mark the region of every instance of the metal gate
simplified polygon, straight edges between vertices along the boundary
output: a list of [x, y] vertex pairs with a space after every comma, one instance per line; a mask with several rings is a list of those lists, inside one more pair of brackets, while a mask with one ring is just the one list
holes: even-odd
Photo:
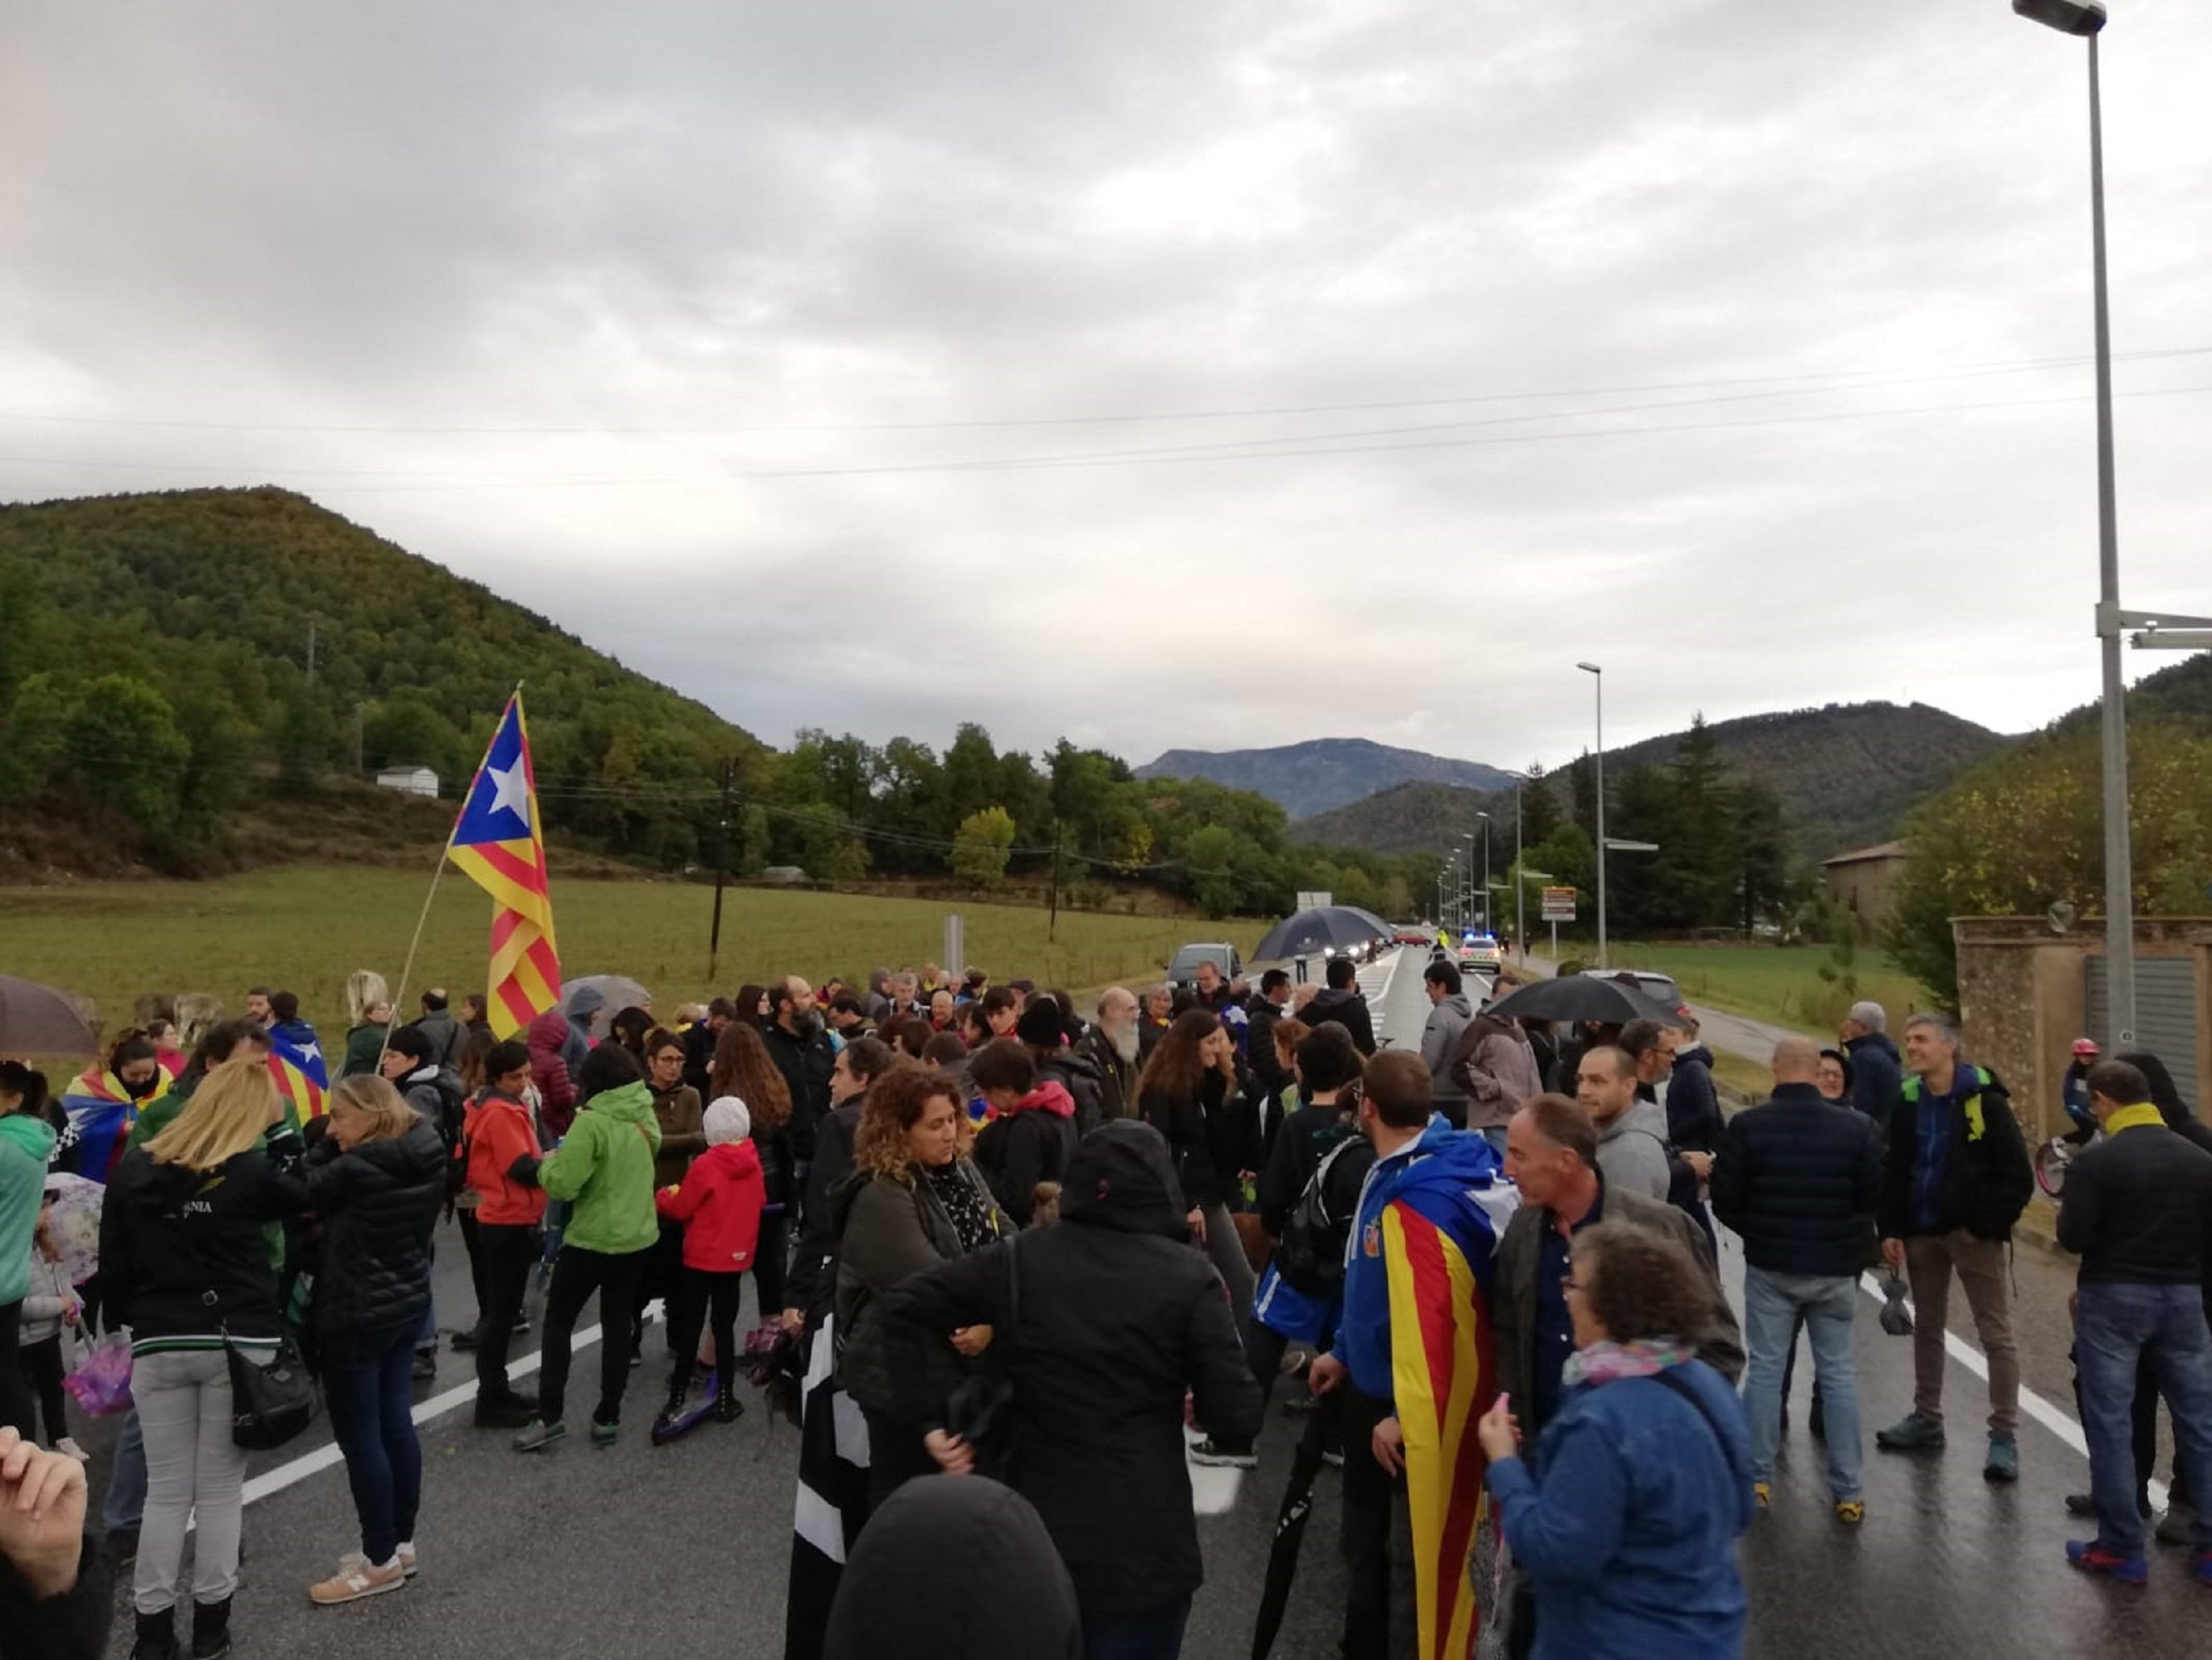
[[[2195, 1110], [2203, 1107], [2198, 1098], [2198, 1044], [2196, 973], [2194, 958], [2158, 958], [2138, 956], [2136, 965], [2137, 1040], [2141, 1048], [2158, 1055], [2172, 1076], [2184, 1100]], [[2096, 955], [2085, 958], [2087, 1022], [2090, 1034], [2106, 1044], [2111, 1054], [2105, 958]]]

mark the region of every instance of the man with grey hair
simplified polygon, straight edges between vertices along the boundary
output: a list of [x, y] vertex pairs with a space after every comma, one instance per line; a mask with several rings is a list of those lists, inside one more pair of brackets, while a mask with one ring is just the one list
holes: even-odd
[[1899, 1052], [1887, 1031], [1887, 1011], [1877, 1001], [1862, 1000], [1853, 1004], [1840, 1025], [1839, 1037], [1850, 1061], [1852, 1105], [1881, 1126], [1887, 1127], [1898, 1099], [1903, 1078]]
[[1830, 1105], [1816, 1089], [1820, 1051], [1812, 1039], [1791, 1035], [1778, 1043], [1772, 1056], [1773, 1096], [1729, 1122], [1711, 1171], [1711, 1204], [1723, 1224], [1742, 1237], [1746, 1260], [1745, 1329], [1749, 1360], [1743, 1397], [1751, 1427], [1753, 1488], [1762, 1509], [1768, 1500], [1780, 1444], [1786, 1363], [1801, 1321], [1811, 1335], [1818, 1394], [1823, 1404], [1830, 1496], [1838, 1519], [1855, 1526], [1865, 1517], [1853, 1336], [1859, 1273], [1864, 1264], [1882, 1177], [1881, 1138], [1872, 1122]]
[[1941, 1450], [1946, 1439], [1942, 1408], [1948, 1303], [1954, 1273], [1965, 1291], [1987, 1362], [1990, 1402], [1986, 1479], [2006, 1483], [2018, 1480], [2017, 1426], [2021, 1377], [2005, 1259], [2009, 1234], [2032, 1194], [2034, 1178], [2027, 1146], [2004, 1086], [1990, 1070], [1963, 1061], [1957, 1029], [1941, 1017], [1922, 1014], [1906, 1023], [1905, 1058], [1912, 1076], [1903, 1084], [1892, 1118], [1879, 1219], [1883, 1257], [1892, 1270], [1907, 1274], [1915, 1301], [1915, 1395], [1912, 1412], [1876, 1436], [1877, 1445], [1887, 1450]]
[[1098, 1077], [1101, 1118], [1107, 1122], [1133, 1116], [1139, 1044], [1139, 1006], [1134, 994], [1117, 985], [1102, 993], [1097, 1006], [1095, 1021], [1073, 1046], [1076, 1055], [1088, 1061]]

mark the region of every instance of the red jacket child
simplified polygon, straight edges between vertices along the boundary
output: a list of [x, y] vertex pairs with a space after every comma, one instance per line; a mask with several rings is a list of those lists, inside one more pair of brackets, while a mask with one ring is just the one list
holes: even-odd
[[735, 1274], [753, 1267], [766, 1191], [758, 1151], [750, 1140], [744, 1107], [731, 1098], [714, 1102], [705, 1111], [704, 1128], [709, 1146], [691, 1164], [679, 1186], [663, 1189], [655, 1196], [660, 1216], [684, 1224], [683, 1262], [687, 1269]]

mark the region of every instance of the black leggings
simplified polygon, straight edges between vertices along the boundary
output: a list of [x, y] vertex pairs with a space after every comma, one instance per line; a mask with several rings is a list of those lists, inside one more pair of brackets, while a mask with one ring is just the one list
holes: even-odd
[[758, 1300], [759, 1320], [767, 1321], [779, 1317], [784, 1307], [787, 1263], [787, 1216], [781, 1211], [764, 1213], [761, 1221], [753, 1272]]
[[629, 1368], [629, 1315], [637, 1276], [642, 1273], [650, 1249], [619, 1255], [603, 1254], [564, 1243], [556, 1261], [545, 1309], [538, 1414], [548, 1425], [562, 1420], [572, 1352], [572, 1332], [584, 1304], [595, 1292], [599, 1294], [601, 1329], [601, 1395], [592, 1419], [602, 1425], [617, 1423]]
[[[0, 1365], [0, 1426], [15, 1427], [25, 1439], [33, 1439], [34, 1407], [22, 1365]], [[22, 1302], [21, 1298], [0, 1306], [0, 1356], [18, 1351]]]
[[662, 1218], [657, 1243], [648, 1250], [647, 1263], [632, 1298], [630, 1338], [632, 1353], [641, 1353], [644, 1335], [644, 1313], [647, 1304], [656, 1297], [664, 1300], [665, 1332], [674, 1346], [673, 1322], [677, 1299], [685, 1272], [682, 1261], [683, 1225]]
[[524, 1307], [529, 1278], [539, 1258], [542, 1236], [534, 1225], [477, 1224], [475, 1231], [477, 1243], [473, 1259], [481, 1265], [484, 1282], [480, 1301], [476, 1365], [479, 1400], [488, 1403], [507, 1400], [518, 1394], [507, 1373], [514, 1327]]
[[732, 1383], [740, 1354], [735, 1334], [743, 1290], [743, 1270], [723, 1272], [684, 1268], [671, 1299], [668, 1334], [672, 1361], [670, 1385], [672, 1397], [687, 1390], [702, 1327], [711, 1305], [711, 1323], [714, 1341], [718, 1379], [724, 1384]]
[[[69, 1434], [65, 1408], [66, 1395], [63, 1386], [64, 1370], [60, 1335], [57, 1334], [38, 1342], [22, 1346], [19, 1352], [22, 1378], [30, 1393], [34, 1394], [45, 1422], [45, 1443], [50, 1449]], [[26, 1438], [29, 1439], [27, 1421], [24, 1427]]]

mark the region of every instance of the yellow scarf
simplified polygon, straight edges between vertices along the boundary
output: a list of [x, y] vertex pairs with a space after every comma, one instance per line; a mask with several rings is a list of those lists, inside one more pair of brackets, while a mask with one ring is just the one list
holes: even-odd
[[2165, 1127], [2164, 1116], [2155, 1104], [2146, 1103], [2127, 1106], [2114, 1111], [2106, 1118], [2101, 1127], [2106, 1137], [2112, 1137], [2126, 1129], [2145, 1127]]

